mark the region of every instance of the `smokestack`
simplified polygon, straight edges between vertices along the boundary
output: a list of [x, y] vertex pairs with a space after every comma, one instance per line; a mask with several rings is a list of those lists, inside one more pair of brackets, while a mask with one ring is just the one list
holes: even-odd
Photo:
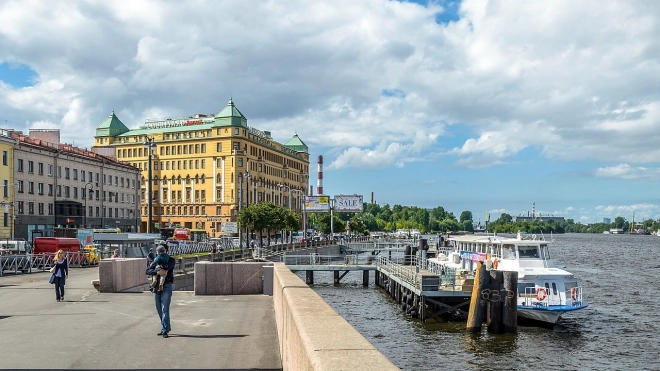
[[371, 204], [374, 204], [374, 192], [371, 192]]
[[532, 207], [532, 219], [535, 219], [535, 202], [533, 202]]
[[317, 195], [323, 195], [323, 156], [319, 155], [317, 159], [318, 168], [317, 173]]

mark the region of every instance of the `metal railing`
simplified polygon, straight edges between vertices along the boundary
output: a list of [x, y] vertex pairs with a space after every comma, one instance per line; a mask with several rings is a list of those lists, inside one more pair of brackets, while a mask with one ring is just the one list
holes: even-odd
[[357, 266], [360, 265], [369, 265], [373, 263], [369, 256], [351, 255], [343, 255], [339, 256], [335, 255], [323, 255], [312, 253], [313, 254], [301, 255], [293, 255], [283, 254], [281, 261], [287, 265], [294, 265], [301, 266], [308, 265], [312, 266], [335, 265]]
[[577, 306], [582, 305], [583, 296], [582, 295], [582, 287], [575, 287], [565, 291], [554, 294], [553, 288], [549, 288], [537, 286], [538, 287], [525, 287], [525, 292], [520, 295], [523, 296], [523, 306], [540, 306], [545, 307], [555, 305], [564, 305]]
[[[420, 289], [421, 284], [416, 270], [416, 266], [418, 259], [416, 255], [414, 256], [403, 256], [399, 263], [394, 259], [391, 260], [382, 256], [377, 256], [376, 263], [380, 269], [389, 273], [390, 274], [395, 276], [403, 281], [408, 283]], [[410, 265], [402, 265], [400, 262], [410, 262]]]
[[[54, 253], [46, 253], [44, 254], [24, 254], [0, 255], [0, 276], [2, 276], [4, 272], [12, 272], [16, 274], [19, 272], [24, 273], [31, 273], [34, 271], [44, 271], [50, 268], [53, 263], [55, 255]], [[71, 267], [81, 267], [90, 265], [89, 256], [87, 252], [65, 252], [65, 257], [70, 268]]]

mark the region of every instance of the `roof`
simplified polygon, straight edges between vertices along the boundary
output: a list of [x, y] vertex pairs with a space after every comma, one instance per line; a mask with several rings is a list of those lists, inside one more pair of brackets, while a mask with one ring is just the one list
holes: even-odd
[[298, 152], [301, 152], [308, 153], [308, 147], [299, 137], [297, 133], [295, 133], [293, 137], [287, 142], [283, 145], [286, 147]]
[[112, 112], [105, 121], [102, 122], [100, 126], [96, 130], [96, 136], [116, 136], [124, 133], [130, 131], [119, 119], [115, 114], [113, 110]]
[[219, 113], [215, 115], [215, 121], [221, 124], [225, 122], [230, 125], [235, 126], [247, 126], [247, 120], [243, 114], [237, 109], [232, 100], [231, 97], [228, 103]]

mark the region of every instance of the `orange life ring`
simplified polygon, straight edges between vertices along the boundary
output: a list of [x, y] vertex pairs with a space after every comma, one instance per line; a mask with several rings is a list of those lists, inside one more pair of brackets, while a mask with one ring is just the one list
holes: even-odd
[[547, 293], [545, 289], [546, 288], [537, 288], [536, 291], [536, 299], [539, 301], [543, 301], [546, 297]]
[[493, 266], [495, 270], [496, 268], [497, 270], [498, 266], [499, 263], [497, 258], [496, 257], [493, 261]]
[[577, 287], [573, 287], [571, 290], [571, 296], [573, 300], [577, 300], [578, 298], [578, 289]]

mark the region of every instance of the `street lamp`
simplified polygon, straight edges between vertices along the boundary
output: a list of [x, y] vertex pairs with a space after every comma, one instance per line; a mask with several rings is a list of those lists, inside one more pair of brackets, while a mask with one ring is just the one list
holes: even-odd
[[[247, 170], [245, 174], [239, 174], [239, 202], [238, 209], [239, 215], [242, 208], [243, 200], [243, 178], [249, 179], [252, 177], [251, 176]], [[239, 237], [239, 246], [241, 250], [241, 255], [242, 253], [243, 246], [243, 242], [242, 235], [240, 225], [238, 225], [238, 220], [237, 218], [237, 222]], [[246, 203], [246, 207], [248, 206], [247, 203], [248, 203], [250, 198], [246, 197], [247, 201]], [[248, 190], [249, 189], [246, 189], [246, 194]]]
[[306, 229], [306, 219], [305, 210], [306, 212], [304, 196], [305, 195], [303, 191], [295, 189], [290, 189], [290, 193], [300, 193], [302, 205], [302, 209], [303, 227], [303, 235], [307, 240]]
[[152, 189], [152, 155], [155, 150], [156, 146], [154, 142], [154, 138], [152, 136], [151, 138], [147, 137], [147, 141], [144, 142], [143, 145], [148, 151], [148, 180], [146, 189], [146, 193], [148, 198], [148, 218], [147, 233], [152, 234], [152, 220], [153, 216], [152, 211], [153, 206]]
[[93, 189], [91, 188], [88, 189], [88, 186], [92, 187], [90, 186], [94, 185], [90, 182], [89, 182], [84, 185], [85, 189], [85, 201], [83, 213], [84, 219], [84, 228], [87, 228], [87, 200], [91, 194], [87, 191], [93, 192]]

